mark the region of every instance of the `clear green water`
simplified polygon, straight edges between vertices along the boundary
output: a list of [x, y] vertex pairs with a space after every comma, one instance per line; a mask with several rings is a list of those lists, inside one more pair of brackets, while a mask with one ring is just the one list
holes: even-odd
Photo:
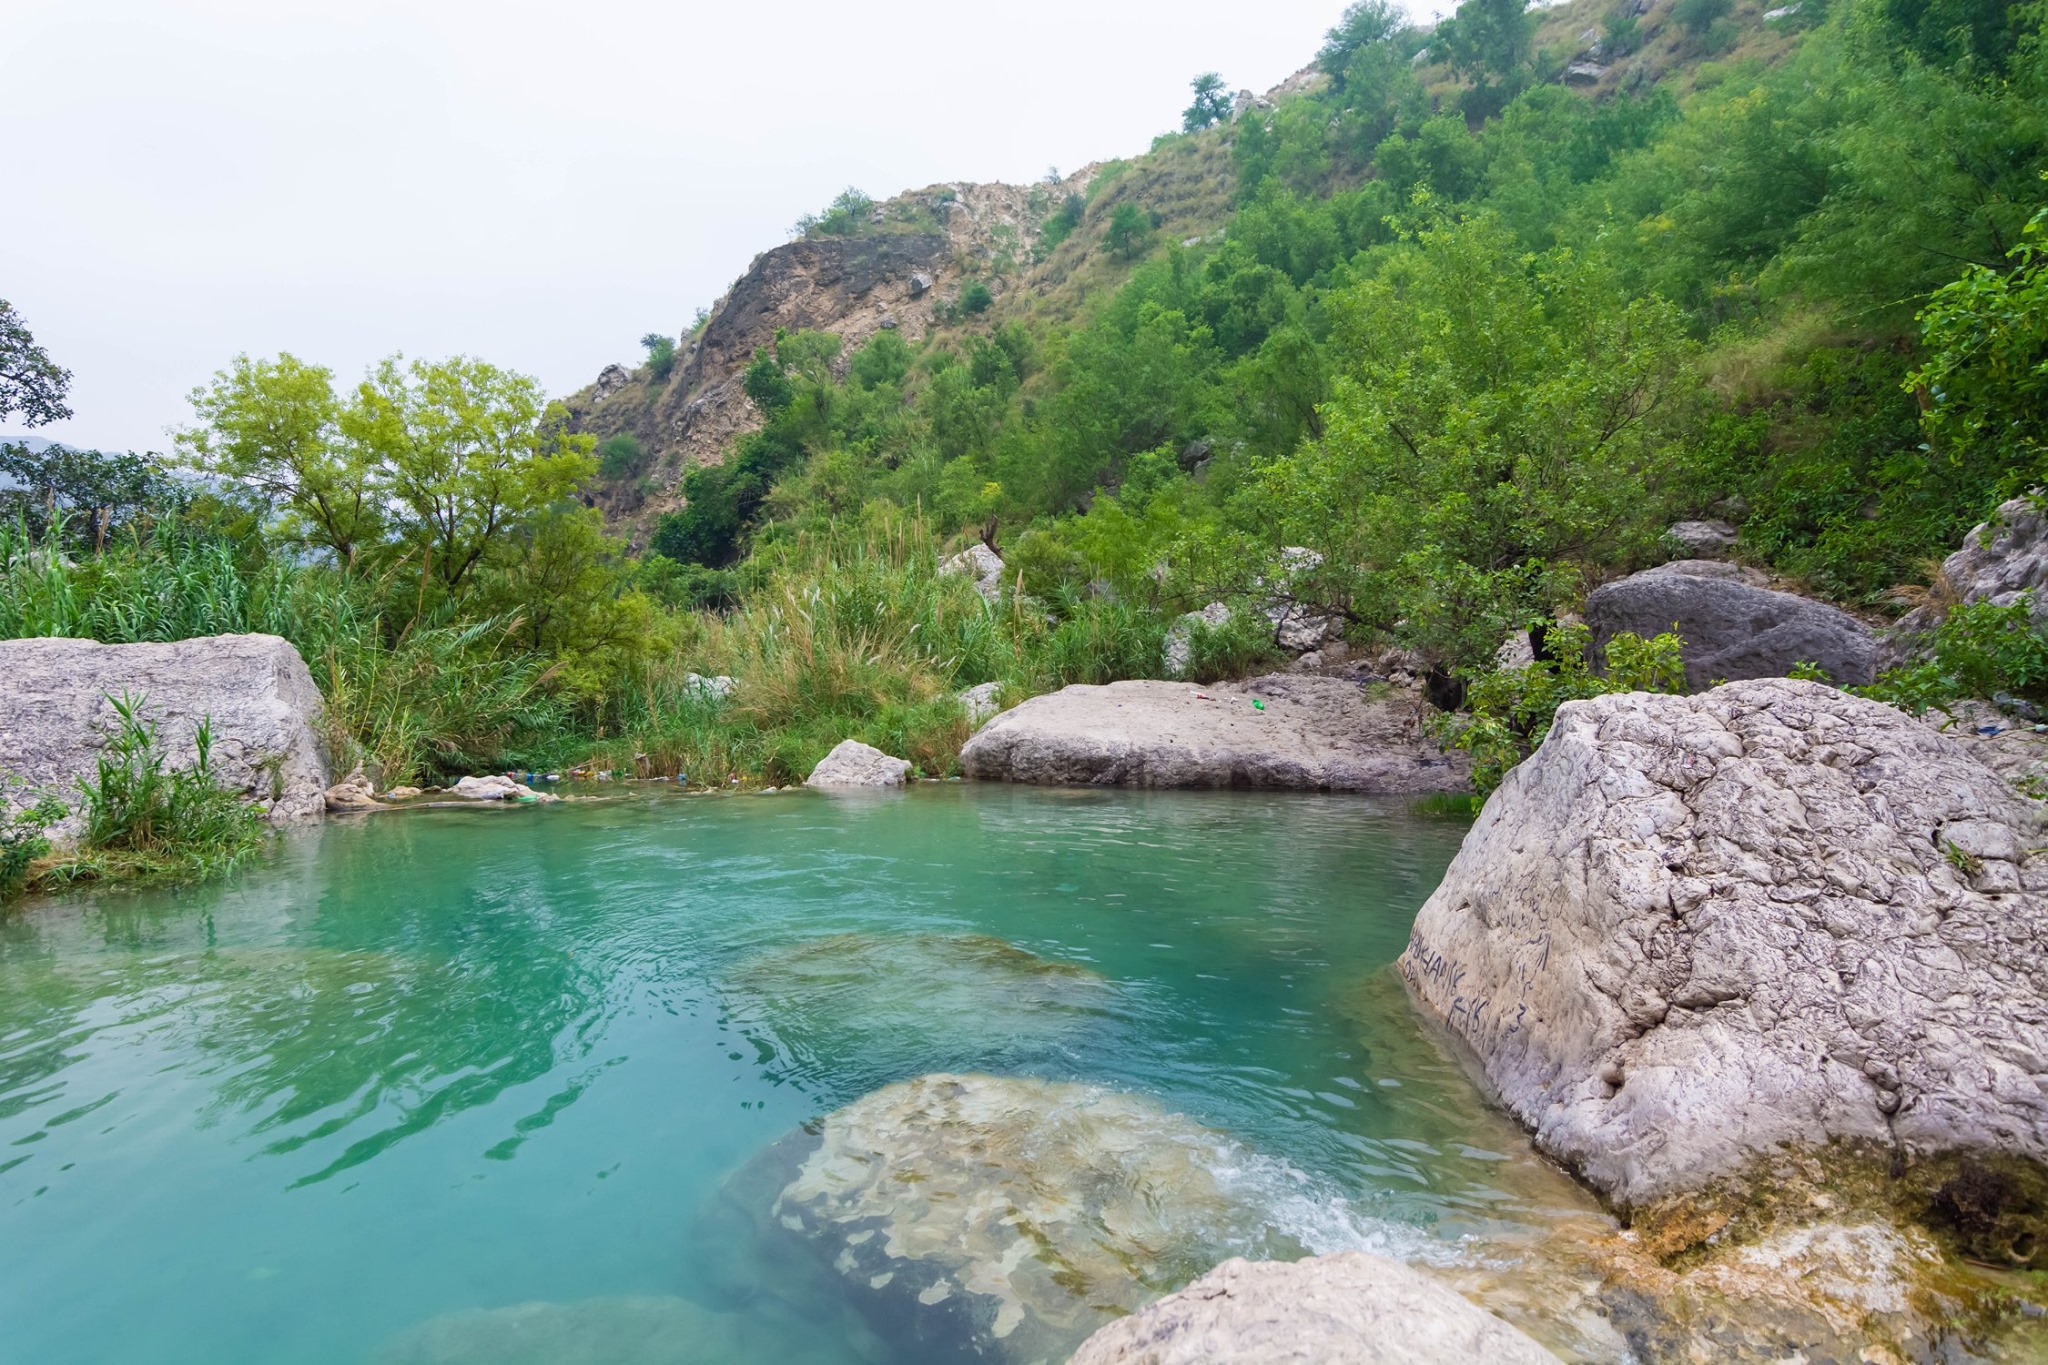
[[[1280, 1217], [1318, 1251], [1355, 1244], [1426, 1256], [1473, 1232], [1539, 1225], [1557, 1211], [1496, 1118], [1420, 1032], [1385, 970], [1462, 836], [1463, 824], [1354, 799], [1238, 794], [1115, 794], [948, 785], [881, 800], [638, 794], [541, 810], [424, 812], [329, 825], [287, 836], [275, 856], [222, 885], [42, 902], [0, 925], [0, 1358], [49, 1365], [359, 1365], [399, 1334], [449, 1314], [540, 1301], [631, 1319], [689, 1299], [723, 1312], [735, 1363], [889, 1359], [781, 1248], [732, 1246], [730, 1226], [704, 1217], [730, 1173], [795, 1126], [890, 1082], [945, 1069], [1085, 1080], [1145, 1093], [1285, 1164], [1296, 1184]], [[1103, 978], [1071, 1000], [991, 989], [980, 942], [983, 935]]]

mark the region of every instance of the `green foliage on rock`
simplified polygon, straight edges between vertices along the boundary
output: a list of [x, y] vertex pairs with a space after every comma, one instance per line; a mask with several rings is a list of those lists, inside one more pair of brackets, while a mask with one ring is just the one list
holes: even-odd
[[1542, 622], [1546, 657], [1523, 667], [1482, 671], [1474, 676], [1466, 692], [1466, 715], [1441, 715], [1433, 724], [1438, 737], [1473, 756], [1473, 784], [1482, 795], [1493, 790], [1510, 770], [1544, 741], [1562, 703], [1618, 692], [1637, 691], [1674, 693], [1684, 689], [1683, 641], [1668, 632], [1648, 640], [1626, 633], [1615, 636], [1605, 648], [1606, 671], [1596, 674], [1589, 664], [1591, 634], [1581, 622]]

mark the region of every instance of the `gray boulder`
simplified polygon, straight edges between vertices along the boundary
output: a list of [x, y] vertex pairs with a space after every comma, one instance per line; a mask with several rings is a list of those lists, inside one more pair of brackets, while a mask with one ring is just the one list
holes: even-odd
[[1675, 522], [1666, 532], [1667, 539], [1689, 555], [1703, 558], [1718, 555], [1734, 548], [1739, 538], [1739, 530], [1728, 522], [1713, 520]]
[[1784, 676], [1799, 662], [1816, 664], [1838, 685], [1866, 685], [1875, 679], [1878, 645], [1870, 631], [1855, 618], [1827, 604], [1727, 577], [1709, 577], [1668, 566], [1609, 583], [1588, 596], [1585, 612], [1596, 659], [1613, 636], [1628, 631], [1647, 638], [1674, 629], [1683, 640], [1687, 687], [1696, 692], [1718, 680], [1733, 681]]
[[1186, 1288], [1099, 1330], [1071, 1357], [1069, 1365], [1350, 1365], [1443, 1365], [1447, 1362], [1493, 1365], [1557, 1365], [1559, 1358], [1521, 1332], [1419, 1272], [1385, 1257], [1354, 1251], [1290, 1262], [1253, 1262], [1233, 1257]]
[[1958, 744], [1899, 711], [1816, 683], [1780, 679], [1732, 684], [1695, 697], [1618, 694], [1564, 705], [1544, 743], [1492, 796], [1438, 889], [1420, 911], [1400, 967], [1420, 1005], [1470, 1046], [1504, 1105], [1533, 1130], [1537, 1145], [1625, 1208], [1704, 1187], [1778, 1152], [1866, 1151], [1885, 1161], [1966, 1152], [2048, 1159], [2048, 875], [2043, 812]]
[[[1943, 562], [1943, 573], [1952, 592], [1965, 604], [1987, 601], [2000, 606], [2011, 605], [2023, 593], [2036, 591], [2048, 583], [2048, 519], [2026, 499], [2016, 499], [2001, 505], [1993, 519], [1974, 528], [1965, 538], [1963, 546]], [[2035, 619], [2048, 613], [2048, 603], [2036, 598]]]
[[615, 363], [604, 367], [593, 387], [594, 400], [601, 403], [631, 382], [630, 373], [622, 366]]
[[849, 739], [836, 746], [812, 771], [805, 785], [821, 788], [887, 788], [905, 786], [911, 765], [907, 760], [895, 758], [874, 747]]
[[[195, 736], [201, 721], [211, 722], [213, 771], [220, 785], [262, 805], [275, 821], [317, 816], [324, 811], [323, 793], [330, 781], [327, 756], [317, 732], [322, 700], [303, 660], [289, 642], [270, 635], [227, 635], [163, 644], [107, 645], [73, 638], [0, 641], [0, 772], [23, 781], [25, 791], [50, 793], [77, 805], [77, 782], [94, 774], [102, 749], [118, 729], [111, 697], [142, 698], [141, 718], [156, 723], [169, 768], [187, 768], [196, 761]], [[83, 821], [75, 815], [53, 831], [59, 840], [76, 838]]]
[[1406, 692], [1370, 692], [1345, 679], [1302, 675], [1270, 675], [1243, 683], [1199, 688], [1168, 681], [1125, 681], [1102, 686], [1075, 685], [1025, 702], [990, 721], [962, 750], [961, 762], [968, 777], [1052, 785], [1077, 784], [1163, 788], [1284, 788], [1402, 794], [1442, 793], [1468, 789], [1468, 768], [1462, 755], [1446, 754], [1421, 734], [1422, 705]]
[[956, 695], [967, 715], [970, 724], [978, 726], [1001, 710], [1001, 696], [1004, 685], [999, 681], [991, 681], [960, 690]]
[[1001, 595], [1005, 565], [1000, 555], [983, 543], [976, 542], [940, 563], [939, 572], [943, 575], [963, 575], [974, 578], [976, 589], [986, 600], [997, 600]]
[[1176, 619], [1166, 632], [1162, 653], [1165, 672], [1172, 678], [1186, 678], [1192, 663], [1194, 631], [1198, 625], [1214, 630], [1226, 625], [1231, 618], [1230, 608], [1222, 602], [1213, 602], [1198, 612], [1189, 612]]

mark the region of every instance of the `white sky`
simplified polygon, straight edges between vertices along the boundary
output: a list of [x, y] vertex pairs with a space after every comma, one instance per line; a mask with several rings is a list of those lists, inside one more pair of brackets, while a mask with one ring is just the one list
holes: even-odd
[[188, 420], [184, 395], [237, 353], [288, 350], [353, 379], [378, 356], [472, 354], [535, 375], [556, 395], [582, 387], [610, 360], [635, 360], [642, 332], [679, 331], [797, 219], [851, 182], [877, 197], [942, 180], [1022, 180], [1141, 150], [1176, 123], [1193, 73], [1217, 68], [1233, 86], [1265, 90], [1308, 62], [1345, 0], [1042, 0], [1002, 7], [934, 0], [759, 4], [601, 0], [550, 5], [514, 0], [0, 0], [0, 84], [6, 88], [7, 215], [0, 219], [0, 285], [54, 359], [74, 372], [73, 419], [37, 434], [105, 448], [165, 448], [167, 429]]

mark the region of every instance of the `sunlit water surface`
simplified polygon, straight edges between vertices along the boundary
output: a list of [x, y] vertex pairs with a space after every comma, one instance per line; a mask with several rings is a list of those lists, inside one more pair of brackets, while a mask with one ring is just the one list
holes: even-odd
[[[780, 1136], [881, 1086], [939, 1070], [1088, 1081], [1139, 1094], [1230, 1136], [1289, 1174], [1272, 1215], [1315, 1251], [1362, 1246], [1414, 1258], [1455, 1257], [1466, 1240], [1579, 1212], [1419, 1028], [1387, 969], [1463, 834], [1463, 824], [1352, 797], [1070, 792], [951, 785], [881, 799], [636, 793], [542, 809], [391, 814], [290, 834], [264, 863], [206, 887], [43, 901], [0, 924], [0, 1358], [44, 1365], [355, 1365], [385, 1357], [459, 1359], [465, 1331], [490, 1360], [493, 1331], [574, 1337], [591, 1360], [666, 1359], [641, 1338], [690, 1336], [699, 1306], [727, 1333], [698, 1355], [766, 1365], [908, 1358], [863, 1331], [795, 1244], [733, 1246], [729, 1178]], [[1075, 968], [1008, 990], [1016, 951]]]

